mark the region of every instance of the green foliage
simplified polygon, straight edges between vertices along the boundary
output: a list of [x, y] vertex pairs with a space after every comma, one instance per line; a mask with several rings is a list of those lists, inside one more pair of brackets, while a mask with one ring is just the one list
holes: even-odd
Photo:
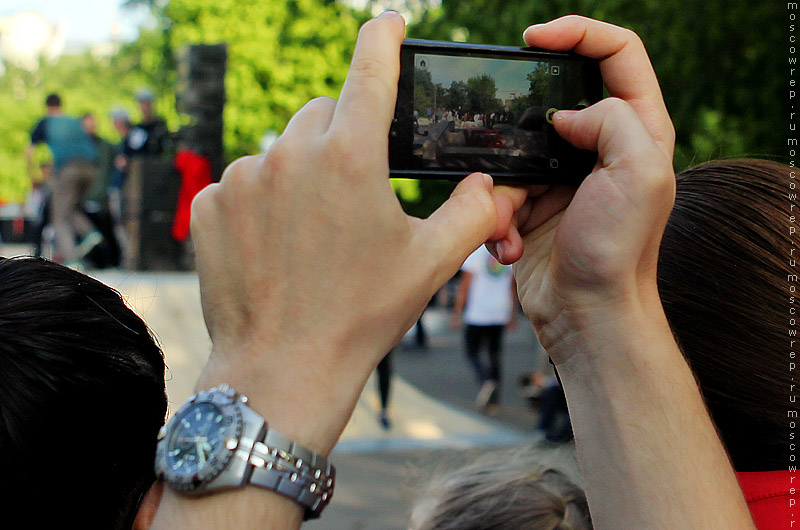
[[25, 92], [24, 85], [20, 83], [14, 83], [16, 90], [11, 87], [12, 83], [8, 83], [9, 71], [5, 76], [0, 78], [0, 108], [3, 118], [0, 128], [2, 128], [3, 146], [0, 150], [0, 204], [5, 200], [14, 200], [18, 201], [24, 198], [30, 186], [27, 176], [27, 167], [25, 158], [23, 154], [25, 148], [29, 143], [29, 131], [34, 125], [30, 118], [40, 111], [41, 101], [34, 104], [24, 98]]
[[547, 65], [543, 64], [539, 64], [535, 69], [526, 76], [529, 83], [529, 92], [522, 96], [518, 96], [513, 99], [508, 109], [511, 116], [516, 117], [522, 116], [526, 110], [532, 107], [540, 107], [545, 105], [548, 83], [548, 78]]
[[490, 75], [483, 75], [472, 77], [467, 80], [468, 112], [487, 113], [502, 108], [502, 103], [495, 97], [497, 89], [495, 81]]
[[395, 184], [395, 190], [398, 191], [399, 197], [404, 210], [408, 214], [416, 217], [425, 218], [429, 216], [453, 191], [455, 184], [450, 182], [434, 180], [408, 181], [397, 179], [403, 182], [412, 184], [412, 186], [399, 189]]
[[462, 81], [454, 81], [447, 90], [445, 99], [447, 108], [456, 111], [461, 111], [467, 108], [469, 102], [468, 87], [466, 83]]
[[545, 96], [549, 82], [548, 72], [546, 64], [537, 64], [536, 68], [526, 76], [526, 77], [529, 82], [529, 93], [528, 95], [530, 106], [543, 106], [545, 103]]
[[202, 43], [226, 43], [228, 47], [228, 69], [226, 79], [227, 104], [225, 111], [225, 147], [230, 158], [257, 152], [259, 139], [269, 130], [282, 131], [292, 115], [310, 99], [320, 96], [337, 96], [345, 77], [358, 29], [365, 18], [338, 3], [321, 0], [171, 0], [160, 15], [169, 21], [169, 47], [174, 52], [189, 44]]
[[417, 203], [421, 198], [420, 191], [417, 180], [405, 179], [392, 179], [391, 184], [401, 202], [406, 201], [410, 203]]
[[414, 72], [414, 91], [413, 98], [415, 110], [419, 111], [420, 115], [424, 116], [427, 109], [433, 109], [435, 105], [434, 102], [434, 97], [436, 89], [432, 81], [431, 73], [426, 69], [415, 67]]
[[496, 98], [496, 84], [492, 76], [484, 75], [469, 78], [466, 82], [458, 81], [452, 82], [450, 87], [446, 88], [432, 82], [431, 73], [426, 69], [415, 67], [414, 88], [414, 102], [415, 110], [419, 111], [420, 115], [424, 116], [428, 109], [439, 109], [458, 110], [473, 113], [485, 113], [503, 109], [503, 102]]

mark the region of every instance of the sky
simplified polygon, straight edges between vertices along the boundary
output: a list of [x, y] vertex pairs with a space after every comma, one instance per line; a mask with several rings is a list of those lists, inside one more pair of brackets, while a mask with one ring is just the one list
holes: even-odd
[[50, 22], [55, 24], [64, 21], [68, 22], [69, 30], [66, 39], [68, 44], [95, 44], [109, 41], [112, 37], [112, 27], [117, 23], [119, 28], [119, 38], [128, 41], [135, 39], [138, 34], [138, 26], [149, 17], [144, 9], [128, 10], [120, 9], [121, 0], [0, 0], [0, 17], [4, 17], [26, 9], [38, 11]]
[[[119, 6], [124, 0], [0, 0], [0, 17], [5, 17], [25, 9], [30, 9], [40, 12], [53, 24], [63, 20], [69, 21], [68, 44], [95, 44], [110, 41], [112, 36], [111, 26], [117, 22], [120, 27], [120, 38], [127, 41], [134, 40], [138, 34], [137, 29], [142, 22], [148, 19], [148, 12], [143, 8], [121, 10]], [[345, 4], [362, 9], [369, 4], [376, 15], [386, 9], [391, 8], [403, 11], [406, 18], [412, 18], [407, 6], [413, 11], [421, 11], [440, 4], [441, 0], [343, 0]]]
[[417, 66], [421, 66], [421, 61], [426, 61], [426, 67], [431, 73], [431, 77], [434, 84], [440, 84], [445, 88], [449, 88], [453, 81], [460, 81], [465, 82], [470, 78], [484, 73], [494, 78], [497, 89], [497, 97], [507, 99], [512, 92], [521, 95], [528, 94], [530, 83], [526, 76], [535, 69], [535, 64], [530, 61], [525, 61], [501, 59], [491, 59], [471, 57], [416, 54], [415, 61]]

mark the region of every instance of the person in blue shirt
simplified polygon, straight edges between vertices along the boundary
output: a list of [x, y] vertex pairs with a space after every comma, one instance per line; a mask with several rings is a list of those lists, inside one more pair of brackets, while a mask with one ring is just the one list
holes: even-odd
[[[61, 106], [61, 98], [56, 94], [49, 94], [44, 102], [47, 108], [46, 116], [37, 123], [31, 134], [31, 144], [26, 152], [31, 164], [35, 153], [34, 145], [46, 143], [53, 155], [54, 165], [54, 176], [49, 184], [52, 196], [50, 207], [51, 221], [55, 235], [55, 260], [70, 265], [75, 265], [93, 248], [103, 240], [102, 235], [95, 231], [91, 222], [81, 210], [81, 205], [87, 192], [97, 178], [98, 152], [90, 137], [83, 129], [79, 120], [64, 115]], [[80, 243], [76, 243], [80, 236]]]

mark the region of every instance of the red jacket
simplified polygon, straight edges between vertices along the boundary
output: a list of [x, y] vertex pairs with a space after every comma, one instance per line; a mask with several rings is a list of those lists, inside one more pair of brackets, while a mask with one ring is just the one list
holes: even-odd
[[178, 201], [172, 229], [172, 235], [175, 240], [182, 242], [186, 240], [189, 235], [191, 206], [192, 201], [199, 191], [211, 183], [211, 167], [210, 160], [189, 150], [182, 149], [175, 156], [174, 164], [181, 176], [181, 184], [178, 197]]
[[800, 505], [798, 505], [798, 490], [800, 490], [800, 475], [796, 475], [796, 471], [781, 470], [764, 472], [736, 472], [737, 478], [746, 500], [752, 516], [758, 530], [789, 530], [795, 528], [800, 529]]

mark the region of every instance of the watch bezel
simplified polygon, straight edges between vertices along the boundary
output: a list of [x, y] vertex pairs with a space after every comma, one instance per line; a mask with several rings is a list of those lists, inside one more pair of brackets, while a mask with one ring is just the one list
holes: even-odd
[[[178, 410], [166, 427], [163, 438], [159, 440], [156, 458], [156, 473], [158, 477], [166, 482], [175, 490], [185, 493], [202, 493], [208, 485], [228, 468], [233, 460], [243, 433], [244, 423], [241, 411], [233, 393], [223, 393], [214, 391], [199, 393]], [[175, 431], [179, 426], [179, 420], [196, 407], [204, 404], [211, 404], [217, 407], [223, 415], [223, 435], [218, 446], [213, 448], [211, 457], [193, 473], [182, 473], [171, 468], [168, 463], [167, 456], [170, 442]], [[235, 440], [235, 444], [227, 445], [229, 440]]]

